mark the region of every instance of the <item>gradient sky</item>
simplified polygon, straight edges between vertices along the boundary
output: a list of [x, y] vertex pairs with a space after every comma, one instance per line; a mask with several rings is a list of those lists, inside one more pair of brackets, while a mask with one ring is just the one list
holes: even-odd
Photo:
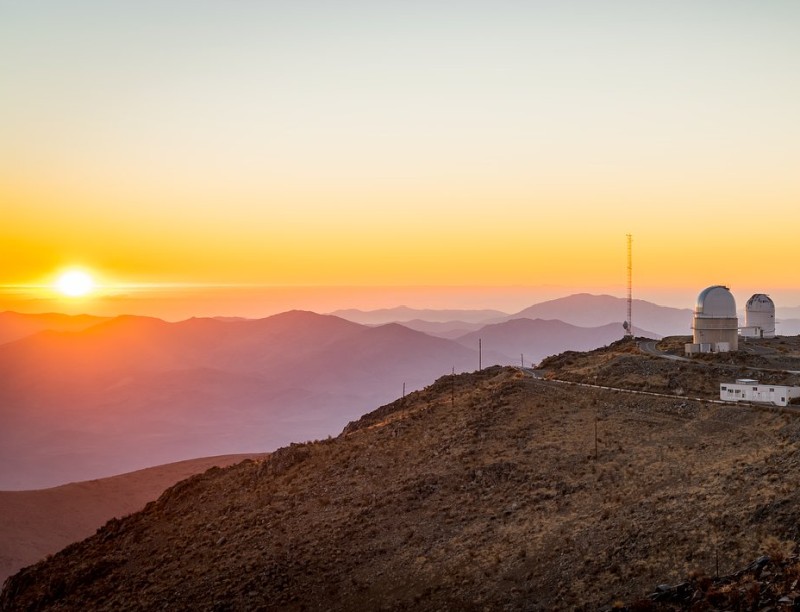
[[720, 283], [798, 297], [800, 201], [800, 3], [794, 0], [638, 1], [309, 1], [0, 1], [0, 285], [40, 284], [69, 264], [85, 265], [107, 283], [238, 283], [272, 285], [525, 285], [623, 289], [625, 278], [625, 233], [635, 235], [636, 281], [644, 290], [696, 295], [703, 286]]

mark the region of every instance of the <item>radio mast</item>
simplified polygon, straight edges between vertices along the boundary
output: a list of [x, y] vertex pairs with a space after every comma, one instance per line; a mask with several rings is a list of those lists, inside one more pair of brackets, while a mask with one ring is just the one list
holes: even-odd
[[632, 234], [626, 234], [627, 240], [627, 319], [624, 326], [626, 331], [625, 335], [629, 338], [634, 336], [632, 320]]

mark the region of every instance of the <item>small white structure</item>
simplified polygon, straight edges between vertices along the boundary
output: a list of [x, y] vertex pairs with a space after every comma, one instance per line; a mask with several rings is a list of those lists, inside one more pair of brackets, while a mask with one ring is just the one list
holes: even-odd
[[800, 387], [764, 384], [760, 384], [756, 379], [737, 379], [735, 383], [720, 383], [720, 399], [726, 401], [745, 401], [763, 403], [768, 403], [778, 406], [787, 406], [793, 398], [800, 398]]
[[730, 352], [730, 342], [719, 342], [715, 343], [685, 343], [685, 355], [693, 355], [707, 353], [725, 353]]
[[754, 294], [747, 302], [745, 310], [745, 325], [740, 332], [743, 337], [768, 338], [775, 338], [775, 305], [769, 296], [765, 294]]
[[704, 289], [698, 296], [693, 319], [693, 342], [685, 347], [686, 354], [738, 351], [738, 320], [735, 299], [726, 286], [716, 285]]
[[717, 342], [715, 348], [716, 352], [722, 353], [726, 353], [731, 351], [729, 342]]

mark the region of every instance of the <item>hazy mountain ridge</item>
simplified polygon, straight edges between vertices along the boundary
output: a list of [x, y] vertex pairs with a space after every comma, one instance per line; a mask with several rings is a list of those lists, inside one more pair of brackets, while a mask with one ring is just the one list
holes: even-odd
[[[81, 329], [44, 330], [0, 345], [0, 415], [5, 425], [0, 431], [0, 488], [36, 488], [131, 470], [190, 457], [269, 450], [293, 440], [324, 437], [340, 429], [343, 424], [374, 405], [384, 403], [402, 391], [420, 388], [444, 373], [476, 370], [478, 366], [478, 338], [482, 339], [482, 364], [517, 364], [521, 353], [528, 364], [568, 349], [585, 350], [605, 345], [623, 336], [619, 323], [593, 328], [568, 327], [564, 322], [532, 322], [511, 318], [452, 339], [436, 337], [395, 324], [371, 326], [305, 311], [291, 311], [262, 319], [225, 320], [197, 318], [171, 323], [154, 318], [127, 316], [106, 319], [33, 316], [36, 325], [78, 325]], [[577, 295], [531, 307], [523, 313], [570, 303], [564, 314], [604, 317], [619, 311], [624, 300], [607, 296]], [[144, 455], [154, 463], [142, 463]]]
[[449, 321], [445, 322], [427, 321], [420, 319], [415, 319], [407, 321], [399, 321], [403, 326], [435, 336], [450, 339], [455, 339], [472, 331], [479, 329], [485, 325], [482, 323], [470, 323], [462, 321]]
[[776, 322], [776, 333], [780, 335], [796, 335], [800, 334], [800, 318], [796, 319], [778, 319]]
[[15, 341], [45, 330], [60, 331], [80, 331], [106, 320], [106, 318], [89, 315], [68, 315], [57, 313], [28, 314], [7, 311], [0, 313], [0, 344]]
[[788, 307], [776, 305], [776, 316], [779, 318], [796, 319], [800, 319], [800, 306], [794, 306]]
[[[44, 331], [0, 346], [0, 413], [6, 426], [0, 430], [0, 488], [34, 488], [121, 472], [196, 456], [264, 451], [294, 441], [328, 436], [368, 408], [397, 396], [405, 382], [409, 391], [424, 386], [446, 371], [477, 368], [477, 353], [457, 344], [397, 326], [370, 328], [328, 315], [294, 311], [263, 319], [226, 322], [209, 319], [192, 319], [176, 323], [129, 316], [109, 320], [79, 332]], [[53, 464], [52, 456], [64, 458]]]
[[27, 491], [0, 491], [0, 570], [0, 584], [10, 575], [24, 566], [34, 563], [74, 542], [90, 536], [107, 521], [115, 517], [120, 518], [143, 508], [145, 504], [158, 498], [165, 489], [179, 481], [215, 466], [222, 467], [250, 458], [257, 458], [261, 455], [231, 455], [188, 460], [97, 480], [68, 484], [50, 489]]
[[[582, 293], [537, 303], [514, 314], [501, 313], [496, 311], [442, 310], [419, 310], [403, 307], [370, 311], [350, 310], [337, 312], [346, 318], [364, 323], [399, 322], [424, 331], [440, 334], [438, 325], [446, 325], [445, 329], [451, 329], [450, 325], [460, 322], [477, 327], [467, 331], [475, 331], [481, 326], [500, 323], [515, 319], [529, 319], [558, 320], [575, 326], [591, 328], [604, 326], [624, 321], [627, 317], [627, 299], [620, 297]], [[669, 335], [686, 335], [691, 328], [692, 308], [681, 309], [662, 306], [645, 300], [633, 299], [633, 322], [636, 327], [661, 337]]]
[[[584, 327], [597, 327], [627, 320], [627, 299], [608, 295], [597, 295], [582, 293], [547, 301], [534, 305], [503, 319], [494, 322], [518, 318], [543, 319], [556, 319], [574, 325]], [[632, 303], [632, 319], [636, 328], [650, 331], [660, 337], [674, 335], [685, 335], [690, 332], [693, 313], [691, 308], [681, 309], [662, 306], [640, 299], [634, 299]]]
[[397, 306], [399, 307], [371, 310], [348, 309], [335, 311], [331, 314], [356, 322], [369, 325], [418, 320], [436, 323], [447, 323], [451, 321], [463, 321], [467, 323], [483, 323], [498, 317], [508, 316], [500, 311], [488, 309], [477, 310], [473, 309], [418, 309], [405, 306]]
[[[537, 363], [548, 356], [568, 350], [584, 351], [608, 345], [624, 336], [624, 330], [621, 323], [613, 323], [598, 327], [580, 327], [556, 320], [517, 318], [498, 323], [487, 325], [478, 330], [457, 338], [456, 341], [465, 346], [475, 346], [480, 338], [483, 348], [498, 352], [508, 356], [502, 365], [518, 365], [522, 357], [528, 365]], [[636, 335], [658, 339], [659, 335], [636, 328]]]
[[[757, 556], [765, 539], [791, 537], [800, 519], [800, 492], [791, 484], [800, 469], [800, 426], [796, 419], [749, 409], [570, 387], [526, 378], [512, 370], [492, 368], [480, 373], [441, 378], [434, 385], [363, 416], [335, 440], [282, 448], [267, 460], [211, 471], [178, 484], [136, 515], [109, 523], [94, 536], [18, 574], [7, 583], [0, 600], [0, 609], [103, 606], [116, 609], [153, 608], [177, 602], [192, 608], [323, 607], [327, 609], [468, 609], [472, 606], [509, 609], [599, 609], [615, 600], [634, 601], [653, 591], [656, 584], [680, 582], [691, 570], [712, 571], [717, 560], [723, 573], [744, 566]], [[591, 432], [593, 421], [598, 426], [597, 457]], [[677, 372], [681, 364], [658, 359]], [[639, 355], [644, 367], [655, 358]], [[598, 350], [598, 364], [608, 358]]]

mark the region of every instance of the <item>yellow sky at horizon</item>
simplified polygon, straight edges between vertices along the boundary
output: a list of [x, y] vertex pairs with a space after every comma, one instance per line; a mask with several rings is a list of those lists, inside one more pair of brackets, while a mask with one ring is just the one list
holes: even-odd
[[745, 287], [796, 289], [796, 229], [800, 223], [800, 122], [795, 111], [800, 105], [800, 7], [788, 1], [720, 3], [715, 1], [644, 4], [626, 0], [568, 5], [468, 2], [459, 8], [346, 0], [335, 10], [315, 0], [296, 7], [270, 3], [225, 8], [204, 0], [161, 7], [80, 0], [68, 11], [56, 1], [0, 8], [1, 131], [0, 154], [0, 285], [35, 284], [71, 265], [82, 265], [113, 283], [318, 285], [619, 287], [624, 281], [625, 233], [634, 234], [635, 282], [682, 294], [718, 282]]

